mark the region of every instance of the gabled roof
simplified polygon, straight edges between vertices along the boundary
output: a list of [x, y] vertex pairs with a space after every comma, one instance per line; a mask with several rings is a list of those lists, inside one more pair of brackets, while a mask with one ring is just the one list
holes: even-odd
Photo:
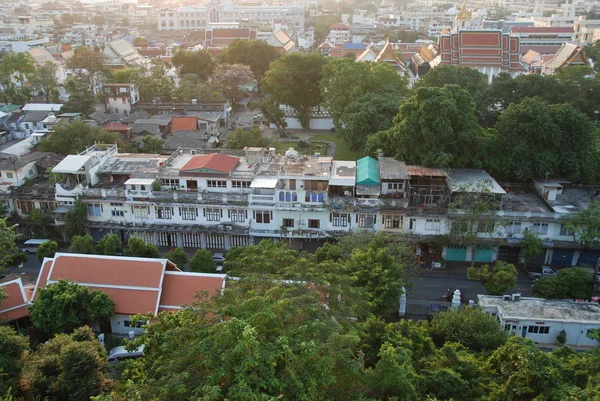
[[26, 290], [23, 285], [21, 278], [18, 278], [4, 283], [0, 283], [0, 288], [6, 297], [4, 299], [0, 299], [0, 322], [5, 321], [10, 321], [22, 318], [28, 316], [28, 307], [30, 304], [30, 300]]
[[150, 118], [150, 114], [142, 110], [135, 112], [124, 118], [120, 120], [120, 122], [125, 123], [132, 123], [136, 121], [137, 120], [144, 119], [148, 119]]
[[[155, 124], [142, 123], [134, 122], [131, 128], [131, 133], [135, 135], [139, 134], [146, 133], [150, 135], [158, 135], [161, 133], [159, 124], [155, 123]], [[149, 120], [144, 120], [147, 121]]]
[[564, 43], [554, 56], [549, 62], [545, 63], [544, 67], [554, 70], [566, 65], [588, 65], [588, 62], [584, 52], [583, 48], [575, 44], [568, 43]]
[[226, 282], [226, 274], [208, 274], [173, 271], [165, 271], [162, 286], [162, 291], [159, 308], [160, 311], [179, 310], [182, 306], [192, 304], [196, 298], [196, 294], [205, 295], [211, 297], [219, 293], [224, 289]]
[[127, 131], [131, 128], [125, 124], [118, 122], [114, 121], [109, 123], [103, 127], [106, 131], [121, 132], [125, 132]]
[[357, 161], [356, 174], [356, 185], [376, 185], [380, 184], [380, 176], [378, 162], [374, 159], [368, 156], [365, 157]]
[[21, 121], [22, 123], [27, 122], [31, 122], [36, 123], [40, 122], [46, 118], [49, 114], [51, 112], [47, 111], [39, 111], [35, 110], [37, 111], [29, 111], [25, 114], [23, 119]]
[[189, 131], [193, 131], [198, 129], [197, 122], [197, 117], [172, 117], [172, 130], [175, 131], [180, 130]]
[[102, 124], [108, 121], [109, 121], [110, 117], [109, 115], [101, 111], [97, 110], [88, 116], [89, 118], [90, 119], [95, 121], [99, 124]]
[[391, 157], [379, 157], [379, 166], [380, 176], [381, 180], [392, 179], [408, 179], [406, 168], [406, 164], [402, 161], [398, 161]]
[[209, 173], [228, 174], [239, 164], [239, 158], [228, 155], [212, 153], [212, 154], [199, 155], [195, 156], [179, 170], [183, 173]]
[[5, 104], [7, 105], [0, 106], [0, 111], [5, 112], [12, 112], [21, 108], [21, 106], [13, 104]]
[[375, 62], [379, 63], [384, 62], [392, 64], [401, 70], [405, 70], [405, 67], [403, 61], [399, 59], [396, 51], [390, 42], [387, 42], [375, 59]]
[[23, 106], [22, 111], [55, 111], [53, 112], [59, 111], [63, 106], [63, 104], [56, 104], [36, 103], [30, 103]]
[[526, 54], [522, 56], [521, 61], [526, 64], [530, 64], [535, 61], [537, 61], [541, 59], [541, 54], [533, 50], [529, 50]]

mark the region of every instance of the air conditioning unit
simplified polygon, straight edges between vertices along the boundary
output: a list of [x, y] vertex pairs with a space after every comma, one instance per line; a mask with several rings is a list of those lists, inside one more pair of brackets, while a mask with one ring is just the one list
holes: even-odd
[[511, 301], [511, 295], [505, 294], [507, 295], [503, 295], [503, 300], [506, 301]]
[[515, 302], [520, 301], [521, 295], [520, 293], [514, 293], [516, 294], [512, 294], [512, 301]]
[[226, 225], [225, 227], [227, 231], [232, 231], [232, 225]]

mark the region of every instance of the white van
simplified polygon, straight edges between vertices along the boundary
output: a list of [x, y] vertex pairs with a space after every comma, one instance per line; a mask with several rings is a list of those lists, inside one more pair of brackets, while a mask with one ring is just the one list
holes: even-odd
[[48, 239], [32, 239], [25, 241], [24, 245], [22, 249], [22, 252], [29, 254], [30, 253], [37, 253], [39, 246], [44, 243], [51, 241]]
[[145, 346], [143, 343], [137, 350], [130, 352], [126, 350], [124, 346], [118, 346], [111, 349], [109, 353], [108, 360], [109, 364], [115, 364], [119, 362], [127, 359], [138, 358], [143, 356]]

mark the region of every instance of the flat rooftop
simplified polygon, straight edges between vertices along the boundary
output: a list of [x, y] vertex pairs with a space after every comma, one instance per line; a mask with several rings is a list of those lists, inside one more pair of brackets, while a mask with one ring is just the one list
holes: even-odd
[[448, 181], [452, 192], [479, 192], [483, 191], [495, 194], [506, 194], [505, 190], [484, 170], [476, 169], [450, 169]]
[[272, 177], [285, 176], [301, 176], [328, 179], [330, 175], [333, 157], [321, 157], [300, 155], [296, 158], [291, 158], [280, 155], [270, 157], [270, 160], [266, 160], [262, 163], [257, 172], [257, 176], [268, 176]]
[[514, 186], [503, 186], [506, 193], [503, 197], [502, 206], [502, 211], [509, 212], [551, 213], [552, 212], [540, 198], [534, 189], [528, 187]]
[[145, 175], [155, 177], [159, 170], [164, 164], [170, 156], [165, 155], [145, 154], [130, 154], [126, 153], [110, 157], [102, 164], [98, 170], [98, 174], [129, 175], [134, 175], [142, 179]]
[[564, 188], [562, 194], [558, 194], [555, 201], [548, 201], [554, 211], [561, 214], [576, 213], [587, 208], [594, 200], [596, 201], [600, 200], [600, 196], [596, 195], [597, 191], [593, 190], [574, 189]]
[[570, 300], [547, 300], [540, 298], [523, 297], [518, 301], [506, 301], [500, 296], [478, 295], [479, 306], [484, 308], [489, 307], [497, 307], [500, 316], [504, 319], [548, 320], [591, 323], [596, 323], [600, 324], [600, 304], [589, 302], [577, 302]]

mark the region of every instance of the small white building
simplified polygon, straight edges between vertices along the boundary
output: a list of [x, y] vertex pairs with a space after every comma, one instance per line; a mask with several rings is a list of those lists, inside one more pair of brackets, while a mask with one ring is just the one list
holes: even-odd
[[573, 347], [598, 347], [600, 342], [587, 337], [589, 329], [600, 329], [600, 304], [587, 302], [577, 302], [570, 300], [547, 300], [539, 298], [522, 297], [518, 294], [500, 296], [478, 295], [479, 306], [485, 311], [497, 317], [505, 330], [514, 335], [528, 338], [540, 346], [554, 346], [559, 345], [557, 337], [564, 329], [566, 336], [566, 345]]
[[135, 84], [129, 83], [112, 83], [103, 85], [103, 90], [105, 102], [105, 108], [107, 113], [125, 117], [132, 113], [134, 105], [140, 100], [139, 89]]

